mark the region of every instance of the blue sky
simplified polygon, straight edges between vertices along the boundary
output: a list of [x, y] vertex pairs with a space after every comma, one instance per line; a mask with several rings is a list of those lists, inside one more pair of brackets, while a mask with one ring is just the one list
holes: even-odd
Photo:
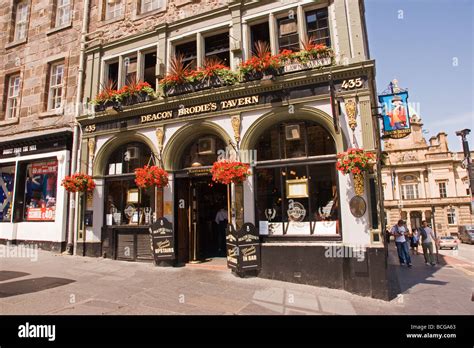
[[469, 135], [470, 149], [474, 151], [474, 59], [473, 55], [474, 37], [474, 0], [365, 0], [370, 54], [372, 59], [376, 59], [377, 88], [379, 95], [394, 77], [399, 80], [399, 87], [408, 88], [409, 94], [409, 101], [419, 108], [427, 138], [444, 130], [448, 135], [448, 145], [451, 150], [462, 151], [460, 138], [455, 135], [455, 131], [469, 127], [473, 132]]

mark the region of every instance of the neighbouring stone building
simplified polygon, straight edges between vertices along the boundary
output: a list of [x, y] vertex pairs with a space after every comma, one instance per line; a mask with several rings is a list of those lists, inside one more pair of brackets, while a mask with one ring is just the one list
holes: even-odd
[[[165, 217], [173, 225], [174, 243], [166, 248], [176, 254], [173, 266], [220, 255], [216, 212], [231, 202], [231, 221], [238, 229], [245, 223], [256, 225], [259, 242], [258, 255], [245, 255], [246, 259], [262, 261], [259, 276], [275, 279], [339, 288], [374, 297], [387, 298], [386, 253], [379, 234], [382, 229], [379, 170], [365, 175], [365, 191], [356, 196], [352, 177], [336, 171], [336, 154], [357, 147], [379, 154], [379, 128], [372, 111], [377, 105], [375, 82], [375, 63], [369, 56], [363, 1], [295, 1], [91, 0], [90, 23], [88, 27], [83, 102], [98, 101], [99, 105], [78, 117], [83, 133], [81, 148], [81, 170], [93, 176], [97, 186], [81, 203], [76, 254], [134, 261], [152, 261], [148, 229], [153, 217]], [[247, 156], [253, 174], [242, 184], [222, 185], [211, 182], [210, 169], [219, 156], [233, 151]], [[177, 55], [194, 70], [190, 76], [199, 76], [197, 69], [217, 58], [230, 69], [225, 80], [212, 78], [159, 87], [161, 79], [171, 72]], [[134, 180], [134, 170], [155, 161], [170, 173], [169, 185], [161, 189], [138, 189]], [[105, 100], [100, 92], [107, 84], [123, 92], [131, 80], [146, 81], [158, 94], [154, 100], [126, 97], [118, 101]], [[284, 62], [278, 69], [263, 73], [251, 70], [236, 77], [240, 64], [255, 56], [254, 48], [258, 42], [267, 44], [271, 56]], [[307, 39], [313, 37], [320, 53], [308, 56]], [[363, 261], [346, 252], [363, 247]], [[342, 249], [332, 257], [326, 254], [332, 248]]]
[[471, 198], [469, 188], [469, 180], [466, 169], [461, 165], [464, 158], [463, 153], [449, 151], [446, 133], [442, 132], [430, 138], [428, 143], [423, 136], [423, 126], [421, 118], [410, 109], [411, 123], [411, 134], [404, 139], [385, 139], [384, 144], [384, 151], [388, 154], [382, 169], [382, 179], [384, 191], [384, 203], [388, 227], [394, 225], [400, 218], [407, 221], [407, 226], [411, 229], [419, 227], [422, 220], [426, 220], [435, 228], [438, 235], [457, 235], [459, 225], [466, 225], [473, 224], [474, 218], [471, 211]]
[[0, 239], [1, 243], [10, 242], [32, 241], [44, 248], [59, 251], [64, 250], [66, 239], [67, 195], [60, 183], [62, 178], [69, 174], [72, 137], [79, 57], [79, 43], [83, 9], [81, 0], [7, 0], [2, 2], [0, 10], [0, 216]]

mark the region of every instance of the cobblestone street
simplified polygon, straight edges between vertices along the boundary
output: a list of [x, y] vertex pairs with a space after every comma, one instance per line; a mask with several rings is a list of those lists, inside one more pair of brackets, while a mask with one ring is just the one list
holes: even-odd
[[[159, 268], [147, 263], [137, 263], [104, 259], [58, 255], [39, 250], [38, 260], [34, 262], [26, 258], [2, 258], [0, 273], [0, 314], [331, 314], [474, 314], [474, 304], [471, 300], [472, 288], [472, 275], [449, 264], [432, 268], [424, 265], [422, 255], [413, 257], [414, 267], [409, 269], [391, 265], [391, 270], [399, 279], [397, 286], [400, 293], [389, 302], [354, 295], [344, 291], [256, 278], [241, 279], [234, 276], [225, 268], [225, 259], [216, 259], [211, 262], [179, 268]], [[393, 245], [391, 245], [389, 259], [392, 263], [396, 262]]]

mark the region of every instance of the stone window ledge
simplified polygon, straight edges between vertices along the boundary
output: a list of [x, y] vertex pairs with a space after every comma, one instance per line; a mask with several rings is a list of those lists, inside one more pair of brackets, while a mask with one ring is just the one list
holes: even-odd
[[24, 44], [27, 42], [27, 37], [25, 37], [25, 38], [21, 40], [15, 41], [8, 43], [5, 45], [5, 49], [7, 49], [15, 47], [19, 45]]
[[124, 20], [125, 19], [125, 15], [124, 14], [116, 18], [112, 18], [107, 20], [104, 19], [100, 20], [97, 26], [99, 28], [104, 26], [107, 25]]
[[59, 109], [50, 110], [43, 112], [38, 115], [39, 118], [44, 118], [57, 116], [61, 116], [65, 113], [64, 112], [63, 108], [59, 108]]
[[10, 125], [18, 124], [19, 122], [19, 117], [15, 117], [13, 118], [2, 120], [0, 120], [0, 127]]
[[142, 13], [138, 11], [139, 12], [135, 14], [133, 18], [134, 21], [142, 19], [146, 17], [154, 15], [165, 12], [166, 10], [166, 6], [162, 7], [155, 10], [154, 10]]
[[54, 27], [50, 29], [46, 32], [46, 35], [50, 35], [55, 33], [72, 27], [72, 21], [70, 21], [70, 22], [64, 25], [58, 27]]

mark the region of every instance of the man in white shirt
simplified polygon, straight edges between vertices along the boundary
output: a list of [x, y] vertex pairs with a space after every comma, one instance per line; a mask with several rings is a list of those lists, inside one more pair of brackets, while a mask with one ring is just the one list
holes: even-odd
[[407, 264], [408, 267], [412, 267], [408, 244], [405, 235], [409, 232], [403, 220], [399, 220], [397, 224], [392, 227], [391, 232], [395, 237], [395, 241], [397, 249], [400, 265]]
[[428, 226], [427, 221], [422, 221], [422, 226], [418, 229], [417, 234], [417, 238], [421, 238], [423, 253], [426, 265], [431, 264], [431, 266], [435, 266], [433, 250], [433, 243], [436, 239], [433, 230]]

